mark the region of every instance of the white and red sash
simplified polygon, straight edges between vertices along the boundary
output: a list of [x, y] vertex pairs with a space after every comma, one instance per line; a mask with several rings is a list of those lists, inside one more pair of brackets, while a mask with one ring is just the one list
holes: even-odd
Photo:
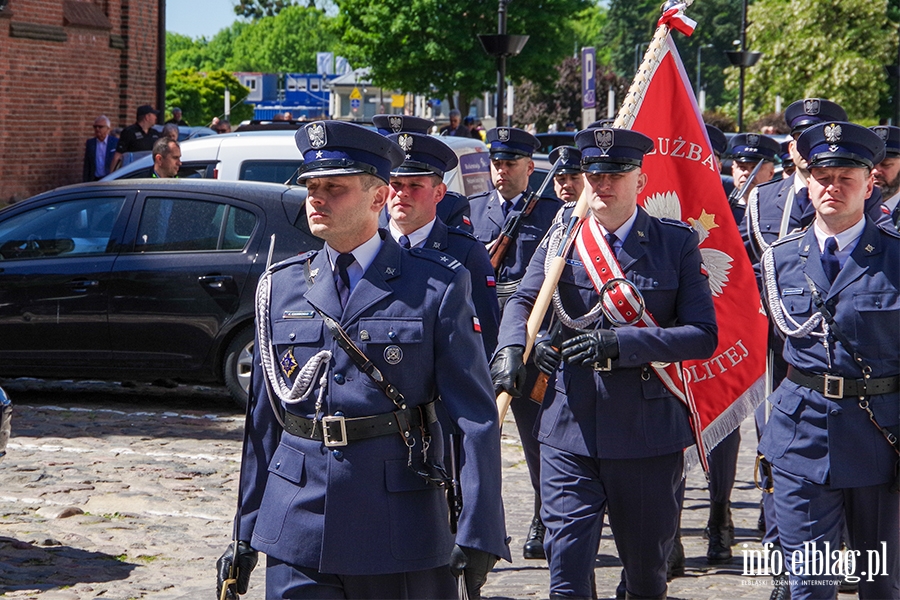
[[[612, 249], [604, 237], [596, 219], [589, 217], [583, 220], [575, 239], [575, 246], [595, 290], [600, 294], [605, 284], [612, 279], [625, 278], [624, 272], [618, 262]], [[689, 412], [692, 431], [696, 442], [704, 471], [708, 472], [708, 464], [701, 434], [702, 430], [700, 417], [689, 386], [689, 373], [681, 368], [681, 363], [661, 363], [651, 362], [650, 366], [668, 390], [686, 406]], [[624, 322], [633, 321], [640, 310], [641, 304], [630, 285], [613, 285], [608, 288], [602, 300], [605, 309], [619, 321]], [[646, 308], [642, 316], [633, 326], [639, 327], [660, 327]]]

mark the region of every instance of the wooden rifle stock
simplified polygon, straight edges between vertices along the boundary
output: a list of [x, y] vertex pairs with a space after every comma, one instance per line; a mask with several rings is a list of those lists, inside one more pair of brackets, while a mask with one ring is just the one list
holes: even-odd
[[523, 211], [506, 222], [503, 229], [498, 237], [492, 245], [489, 253], [491, 264], [495, 272], [498, 272], [503, 261], [512, 243], [515, 239], [521, 226], [522, 220], [531, 214], [540, 198], [540, 195], [532, 192], [529, 196]]

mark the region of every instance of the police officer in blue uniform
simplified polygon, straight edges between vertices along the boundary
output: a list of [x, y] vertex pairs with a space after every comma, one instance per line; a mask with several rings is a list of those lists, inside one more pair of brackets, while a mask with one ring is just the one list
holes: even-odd
[[[312, 233], [326, 241], [324, 248], [271, 266], [260, 280], [257, 302], [258, 331], [242, 461], [240, 507], [236, 520], [237, 551], [232, 546], [219, 561], [219, 586], [234, 562], [240, 567], [239, 593], [245, 589], [257, 550], [267, 554], [266, 582], [267, 598], [457, 598], [453, 574], [465, 567], [466, 586], [474, 596], [498, 557], [509, 559], [500, 491], [499, 427], [489, 373], [470, 295], [470, 276], [453, 258], [433, 250], [402, 248], [376, 223], [388, 197], [390, 171], [402, 164], [404, 153], [396, 143], [373, 131], [348, 123], [325, 121], [305, 125], [295, 135], [304, 159], [299, 178], [308, 185], [307, 216]], [[462, 435], [461, 487], [464, 500], [454, 544], [443, 488], [441, 434], [432, 402], [439, 396]]]
[[436, 217], [436, 207], [444, 202], [446, 187], [442, 180], [445, 171], [455, 168], [459, 162], [456, 155], [440, 138], [414, 133], [400, 133], [388, 135], [405, 151], [405, 161], [391, 172], [391, 184], [392, 192], [387, 204], [391, 218], [388, 229], [394, 239], [404, 247], [425, 248], [441, 251], [456, 259], [470, 272], [472, 284], [472, 298], [480, 325], [487, 358], [492, 355], [496, 345], [500, 314], [496, 291], [495, 276], [487, 251], [472, 235], [454, 227], [449, 227]]
[[[469, 201], [467, 197], [456, 192], [447, 191], [437, 206], [437, 217], [445, 224], [450, 227], [456, 227], [470, 233], [473, 231], [470, 215]], [[403, 132], [428, 135], [434, 126], [434, 121], [418, 117], [405, 115], [374, 115], [373, 122], [379, 133], [386, 136]], [[379, 225], [386, 226], [386, 219]], [[455, 165], [446, 170], [455, 168]]]
[[890, 220], [896, 228], [900, 231], [900, 128], [893, 126], [878, 126], [870, 128], [886, 143], [886, 157], [873, 168], [876, 185], [882, 190], [882, 211]]
[[[529, 177], [534, 169], [532, 154], [541, 145], [536, 137], [521, 129], [502, 127], [489, 130], [485, 137], [490, 150], [491, 175], [495, 190], [470, 197], [471, 215], [475, 237], [488, 247], [497, 240], [506, 222], [524, 211], [530, 196]], [[523, 217], [516, 237], [512, 241], [496, 274], [497, 289], [501, 307], [517, 287], [535, 250], [551, 224], [562, 203], [557, 199], [540, 198], [528, 216]], [[522, 444], [535, 496], [535, 508], [523, 549], [523, 556], [528, 559], [544, 559], [543, 545], [544, 528], [540, 518], [540, 467], [539, 446], [532, 433], [540, 405], [529, 398], [538, 371], [530, 365], [527, 384], [511, 402], [511, 407]]]
[[796, 168], [790, 151], [790, 141], [787, 140], [780, 143], [780, 149], [778, 157], [782, 166], [782, 179], [792, 176], [794, 173]]
[[[822, 551], [833, 564], [830, 552], [840, 547], [843, 528], [849, 530], [850, 548], [858, 553], [852, 575], [859, 576], [860, 599], [900, 598], [900, 502], [896, 493], [898, 457], [896, 437], [900, 418], [900, 353], [897, 348], [900, 331], [900, 236], [889, 222], [875, 222], [864, 210], [874, 184], [872, 168], [884, 158], [884, 142], [876, 133], [852, 123], [830, 121], [812, 126], [801, 134], [795, 145], [810, 175], [808, 189], [815, 216], [811, 227], [774, 242], [763, 257], [764, 299], [780, 332], [786, 336], [783, 355], [789, 366], [786, 378], [768, 399], [773, 409], [758, 449], [771, 463], [779, 534], [790, 576], [791, 599], [835, 598], [841, 573], [827, 572], [807, 559]], [[881, 561], [878, 569], [867, 557], [876, 553]]]
[[[666, 598], [666, 560], [672, 548], [679, 508], [675, 493], [683, 471], [683, 449], [694, 442], [687, 409], [662, 382], [650, 364], [710, 357], [717, 343], [717, 328], [710, 288], [702, 269], [697, 234], [684, 223], [653, 218], [637, 205], [637, 198], [647, 180], [640, 167], [644, 155], [654, 147], [651, 140], [639, 132], [617, 129], [587, 129], [576, 136], [591, 200], [589, 217], [607, 238], [627, 279], [635, 284], [659, 327], [612, 326], [605, 316], [585, 317], [601, 300], [579, 253], [569, 254], [557, 288], [562, 309], [555, 314], [563, 323], [559, 349], [548, 341], [535, 345], [535, 362], [551, 375], [535, 429], [540, 444], [542, 517], [547, 529], [545, 547], [551, 575], [550, 598], [596, 598], [592, 585], [594, 561], [606, 509], [624, 570], [627, 598]], [[545, 258], [557, 248], [565, 225], [556, 226], [535, 254], [520, 287], [507, 304], [501, 324], [500, 340], [491, 370], [495, 386], [514, 394], [522, 381], [522, 348], [525, 344], [525, 324], [545, 277]]]
[[[760, 184], [770, 181], [774, 175], [774, 169], [780, 147], [776, 141], [766, 135], [757, 133], [741, 133], [733, 136], [729, 142], [726, 153], [731, 159], [731, 168], [734, 187], [741, 191], [745, 185], [750, 185], [748, 192]], [[746, 197], [734, 199], [730, 206], [736, 222], [739, 223], [743, 220], [746, 207]], [[762, 164], [751, 183], [747, 184], [749, 177], [761, 160]]]
[[584, 182], [581, 172], [581, 152], [575, 146], [560, 146], [552, 150], [547, 158], [552, 165], [559, 163], [553, 179], [554, 191], [556, 195], [565, 205], [574, 204], [580, 196], [584, 186]]

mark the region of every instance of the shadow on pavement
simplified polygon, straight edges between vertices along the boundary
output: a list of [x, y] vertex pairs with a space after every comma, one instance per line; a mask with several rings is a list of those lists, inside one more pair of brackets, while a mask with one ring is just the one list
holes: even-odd
[[[0, 536], [0, 593], [22, 590], [48, 590], [64, 586], [70, 586], [80, 583], [98, 583], [127, 579], [132, 570], [140, 565], [121, 561], [117, 557], [99, 552], [93, 552], [62, 545], [37, 545], [7, 537]], [[47, 544], [59, 544], [48, 539]]]

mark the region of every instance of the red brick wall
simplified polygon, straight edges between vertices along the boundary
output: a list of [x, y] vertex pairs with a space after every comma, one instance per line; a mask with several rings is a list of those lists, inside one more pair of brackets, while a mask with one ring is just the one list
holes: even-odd
[[[85, 141], [91, 136], [94, 117], [105, 113], [115, 127], [134, 123], [138, 105], [155, 103], [158, 1], [150, 0], [81, 0], [92, 3], [108, 19], [111, 29], [69, 23], [64, 17], [64, 0], [10, 0], [6, 9], [0, 13], [0, 205], [81, 180]], [[34, 39], [22, 36], [54, 37], [58, 40]], [[118, 46], [124, 40], [124, 49], [111, 47], [111, 38]]]

